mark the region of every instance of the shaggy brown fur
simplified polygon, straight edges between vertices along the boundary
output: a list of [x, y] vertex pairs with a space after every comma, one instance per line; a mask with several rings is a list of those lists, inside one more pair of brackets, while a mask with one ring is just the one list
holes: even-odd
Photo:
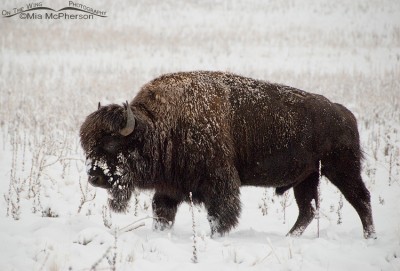
[[133, 188], [154, 189], [153, 210], [156, 219], [155, 228], [163, 229], [173, 224], [177, 208], [181, 202], [187, 201], [190, 191], [196, 203], [203, 203], [207, 207], [212, 233], [226, 233], [237, 225], [241, 207], [240, 198], [240, 185], [275, 187], [278, 195], [293, 187], [300, 214], [289, 234], [300, 235], [314, 218], [314, 210], [311, 204], [312, 200], [318, 201], [317, 188], [319, 181], [319, 161], [322, 165], [322, 174], [338, 187], [360, 216], [366, 238], [375, 236], [370, 203], [370, 195], [361, 178], [360, 171], [361, 152], [356, 120], [352, 113], [341, 105], [333, 103], [322, 96], [309, 93], [290, 87], [222, 72], [183, 72], [164, 75], [144, 85], [130, 105], [135, 121], [134, 131], [126, 137], [118, 133], [126, 124], [127, 108], [116, 105], [103, 106], [87, 117], [81, 128], [81, 142], [88, 159], [88, 172], [91, 184], [108, 189], [110, 196], [109, 205], [116, 211], [126, 210]]

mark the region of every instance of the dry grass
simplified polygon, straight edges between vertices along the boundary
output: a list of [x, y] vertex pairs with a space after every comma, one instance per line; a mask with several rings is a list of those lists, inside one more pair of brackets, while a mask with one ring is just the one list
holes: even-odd
[[[187, 2], [178, 6], [174, 1], [126, 1], [110, 2], [98, 1], [86, 4], [107, 11], [110, 17], [86, 21], [68, 21], [22, 20], [16, 17], [1, 20], [0, 60], [0, 122], [3, 141], [3, 148], [13, 140], [13, 131], [18, 130], [29, 135], [26, 143], [32, 156], [42, 141], [51, 142], [56, 147], [65, 138], [66, 152], [56, 148], [43, 155], [81, 155], [78, 138], [79, 127], [85, 116], [96, 108], [98, 101], [118, 102], [132, 99], [142, 84], [163, 73], [184, 70], [226, 70], [254, 77], [282, 83], [325, 95], [333, 100], [344, 104], [354, 111], [359, 118], [361, 130], [366, 130], [369, 136], [363, 139], [364, 148], [368, 154], [378, 158], [378, 144], [397, 145], [400, 140], [398, 123], [400, 123], [399, 91], [400, 87], [400, 23], [397, 18], [400, 7], [395, 1], [374, 1], [310, 2], [310, 7], [291, 1], [241, 1], [233, 3], [229, 1]], [[60, 8], [65, 4], [62, 0], [51, 2], [51, 6]], [[12, 8], [16, 4], [6, 1], [2, 6]], [[391, 134], [390, 141], [383, 135]]]

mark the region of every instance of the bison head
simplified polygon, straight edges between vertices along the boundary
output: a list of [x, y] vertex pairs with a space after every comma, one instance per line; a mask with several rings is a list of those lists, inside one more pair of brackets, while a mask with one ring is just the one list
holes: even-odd
[[143, 140], [145, 133], [142, 124], [140, 126], [130, 106], [127, 101], [123, 106], [113, 104], [105, 106], [99, 106], [98, 110], [89, 115], [82, 125], [80, 131], [81, 143], [86, 156], [86, 161], [88, 180], [91, 185], [107, 189], [109, 194], [109, 205], [112, 210], [119, 212], [126, 211], [133, 190], [135, 180], [139, 182], [142, 177], [139, 169], [144, 169], [142, 152], [143, 148]]

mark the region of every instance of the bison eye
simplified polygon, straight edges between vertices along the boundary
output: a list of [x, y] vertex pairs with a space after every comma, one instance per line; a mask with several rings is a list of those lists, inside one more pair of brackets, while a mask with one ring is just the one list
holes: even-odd
[[103, 146], [104, 150], [110, 153], [113, 153], [117, 151], [119, 147], [119, 145], [114, 142], [110, 142], [108, 143]]
[[120, 149], [122, 144], [121, 143], [117, 138], [110, 137], [106, 137], [103, 141], [102, 147], [106, 152], [111, 153], [115, 153]]

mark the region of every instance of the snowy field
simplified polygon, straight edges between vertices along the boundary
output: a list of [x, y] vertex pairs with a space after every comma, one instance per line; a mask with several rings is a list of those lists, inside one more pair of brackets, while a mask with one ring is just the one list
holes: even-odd
[[[88, 20], [24, 20], [17, 17], [0, 18], [0, 244], [0, 270], [296, 270], [400, 270], [400, 2], [396, 0], [282, 1], [243, 0], [239, 1], [154, 1], [85, 1], [81, 3], [105, 11], [108, 17]], [[337, 189], [324, 178], [321, 183], [321, 212], [318, 238], [317, 221], [313, 221], [300, 238], [290, 238], [285, 236], [297, 218], [297, 207], [291, 190], [283, 197], [275, 197], [273, 189], [249, 187], [241, 189], [243, 208], [239, 226], [226, 236], [212, 239], [204, 208], [200, 205], [194, 210], [198, 264], [192, 263], [193, 251], [192, 214], [189, 204], [180, 205], [173, 231], [152, 232], [151, 191], [144, 191], [133, 197], [128, 214], [111, 214], [106, 204], [107, 192], [87, 185], [84, 161], [78, 135], [80, 125], [86, 116], [97, 108], [98, 101], [119, 103], [132, 99], [142, 84], [163, 73], [198, 69], [228, 71], [252, 77], [285, 84], [323, 95], [348, 107], [358, 118], [365, 159], [363, 165], [363, 178], [370, 191], [378, 240], [363, 240], [361, 221], [355, 211], [341, 196]], [[24, 1], [2, 1], [0, 10], [27, 5]], [[57, 10], [69, 4], [67, 0], [41, 2]]]

